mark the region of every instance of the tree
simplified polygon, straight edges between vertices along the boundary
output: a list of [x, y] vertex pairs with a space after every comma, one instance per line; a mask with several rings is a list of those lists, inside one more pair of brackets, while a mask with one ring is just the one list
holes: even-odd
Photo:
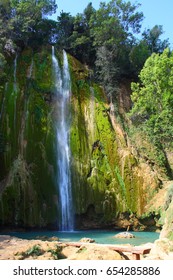
[[139, 76], [140, 79], [140, 83], [132, 83], [132, 94], [133, 108], [130, 114], [132, 118], [134, 123], [142, 125], [145, 130], [154, 144], [158, 146], [172, 145], [173, 137], [173, 70], [173, 53], [167, 47], [162, 54], [158, 54], [154, 53], [148, 58]]
[[57, 40], [56, 38], [57, 44], [58, 46], [63, 49], [67, 49], [71, 48], [71, 38], [70, 38], [73, 32], [74, 28], [74, 17], [69, 14], [71, 13], [66, 13], [62, 11], [61, 12], [59, 17], [58, 15], [57, 21], [58, 19], [57, 26]]
[[22, 47], [30, 45], [31, 47], [45, 43], [51, 42], [52, 37], [56, 26], [55, 22], [50, 20], [46, 19], [46, 16], [51, 14], [55, 12], [57, 6], [55, 0], [1, 0], [0, 3], [0, 82], [3, 83], [4, 82], [5, 74], [6, 59], [7, 55], [13, 55], [16, 51], [17, 47]]
[[153, 52], [158, 53], [162, 53], [169, 45], [168, 39], [166, 40], [161, 40], [161, 38], [160, 37], [164, 34], [162, 26], [158, 25], [155, 25], [152, 29], [148, 29], [143, 32], [142, 35], [142, 39], [139, 41], [138, 39], [137, 41], [132, 48], [130, 52], [130, 60], [132, 67], [133, 70], [134, 68], [134, 73], [137, 77], [139, 74], [144, 65], [144, 64], [147, 59]]
[[[9, 52], [13, 51], [13, 48], [12, 43], [10, 39], [10, 35], [12, 30], [12, 27], [9, 21], [9, 20], [11, 16], [11, 12], [10, 1], [8, 0], [2, 0], [0, 3], [0, 84], [2, 84], [6, 76], [5, 73], [6, 60], [5, 57], [5, 51], [9, 51]], [[11, 49], [8, 48], [9, 44], [11, 47]]]
[[143, 40], [147, 45], [151, 55], [154, 52], [158, 53], [162, 53], [163, 52], [165, 48], [169, 47], [169, 44], [168, 39], [162, 41], [160, 38], [161, 35], [163, 35], [163, 27], [160, 25], [155, 25], [152, 29], [148, 29], [143, 32], [142, 37], [143, 35]]
[[28, 45], [31, 40], [33, 42], [32, 38], [37, 36], [35, 36], [38, 30], [38, 26], [43, 20], [46, 16], [46, 15], [50, 15], [56, 11], [56, 6], [57, 8], [56, 1], [54, 0], [11, 0], [11, 5], [12, 13], [11, 22], [13, 26], [13, 31], [12, 38], [15, 43], [20, 46], [24, 46]]
[[137, 77], [139, 74], [144, 65], [144, 64], [147, 59], [151, 54], [147, 44], [145, 41], [142, 40], [138, 42], [132, 47], [130, 52], [129, 55], [130, 60], [134, 75], [135, 76]]
[[96, 12], [92, 5], [92, 3], [89, 3], [82, 14], [77, 14], [74, 21], [74, 29], [73, 33], [71, 37], [71, 42], [72, 51], [73, 55], [74, 55], [84, 63], [85, 63], [93, 67], [94, 66], [95, 58], [95, 48], [93, 44], [93, 38], [91, 35], [91, 30], [90, 21], [93, 16], [94, 18]]
[[116, 53], [112, 47], [103, 45], [104, 46], [99, 47], [97, 51], [97, 58], [96, 62], [97, 72], [97, 76], [99, 81], [103, 86], [108, 97], [110, 102], [112, 102], [112, 96], [114, 95], [117, 88], [117, 77], [119, 77], [120, 68], [119, 70], [118, 65], [115, 64], [116, 54]]
[[[100, 8], [96, 11], [95, 15], [91, 17], [90, 22], [91, 34], [93, 38], [93, 43], [96, 49], [96, 58], [97, 74], [99, 74], [99, 80], [101, 81], [105, 88], [108, 96], [116, 98], [116, 89], [115, 85], [122, 77], [131, 75], [131, 63], [129, 57], [130, 52], [135, 40], [134, 35], [133, 37], [132, 32], [137, 33], [139, 32], [141, 24], [143, 18], [143, 14], [136, 11], [139, 5], [133, 5], [129, 2], [125, 2], [121, 0], [112, 0], [107, 4], [103, 2], [100, 4]], [[110, 76], [108, 79], [108, 72]]]
[[94, 37], [94, 46], [101, 46], [104, 44], [108, 45], [114, 43], [118, 48], [122, 44], [128, 39], [132, 39], [132, 32], [137, 33], [140, 31], [141, 23], [144, 14], [136, 12], [136, 10], [140, 5], [133, 5], [129, 2], [126, 3], [122, 0], [112, 0], [107, 4], [103, 2], [100, 4], [100, 8], [97, 11], [95, 17], [91, 19], [92, 34]]
[[56, 42], [57, 40], [57, 23], [56, 21], [45, 18], [43, 18], [43, 19], [39, 21], [35, 27], [35, 33], [34, 31], [30, 37], [29, 35], [28, 41], [28, 45], [31, 46], [33, 47], [31, 48], [37, 47], [41, 45], [51, 44]]

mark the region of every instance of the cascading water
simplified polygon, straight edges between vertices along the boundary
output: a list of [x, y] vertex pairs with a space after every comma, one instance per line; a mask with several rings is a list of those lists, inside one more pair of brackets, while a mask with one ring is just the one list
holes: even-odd
[[90, 87], [90, 95], [91, 93], [90, 102], [90, 120], [91, 136], [92, 142], [94, 142], [94, 138], [95, 124], [95, 103], [94, 88], [92, 87]]
[[28, 77], [30, 79], [31, 79], [33, 70], [33, 66], [34, 62], [32, 57], [32, 59], [31, 64], [29, 68]]
[[56, 123], [57, 143], [57, 167], [58, 169], [57, 184], [59, 188], [59, 202], [61, 215], [60, 219], [59, 228], [62, 231], [73, 231], [74, 228], [72, 196], [70, 169], [70, 158], [69, 135], [70, 124], [69, 115], [69, 110], [70, 94], [71, 90], [70, 85], [70, 77], [68, 63], [67, 55], [65, 51], [63, 51], [63, 69], [60, 68], [56, 57], [54, 51], [54, 47], [52, 47], [52, 55], [53, 71], [55, 82], [55, 90], [57, 101], [56, 111], [57, 117]]
[[14, 71], [13, 75], [14, 79], [13, 88], [15, 93], [17, 90], [17, 81], [16, 77], [17, 67], [17, 54], [14, 61]]
[[16, 105], [17, 101], [17, 77], [16, 79], [17, 75], [16, 76], [17, 72], [17, 53], [14, 61], [14, 66], [13, 79], [14, 77], [13, 86], [13, 90], [12, 97], [14, 101], [13, 100], [14, 104], [14, 132], [16, 129], [16, 122], [17, 108], [16, 109], [17, 103]]
[[[30, 96], [31, 95], [27, 96], [25, 104], [25, 113], [26, 111], [25, 120], [25, 128], [27, 134], [28, 129], [29, 113], [29, 108]], [[34, 63], [33, 56], [32, 59], [29, 69], [27, 77], [30, 81], [32, 79], [33, 71]]]

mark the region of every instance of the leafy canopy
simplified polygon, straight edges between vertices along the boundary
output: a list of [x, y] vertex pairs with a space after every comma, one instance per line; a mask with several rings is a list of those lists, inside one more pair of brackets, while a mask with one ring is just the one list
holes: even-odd
[[132, 118], [135, 124], [143, 124], [143, 126], [152, 139], [156, 144], [160, 142], [161, 144], [166, 145], [171, 145], [173, 138], [173, 53], [167, 47], [162, 54], [158, 54], [154, 53], [148, 58], [144, 66], [139, 75], [140, 83], [132, 83], [132, 100], [134, 104], [131, 113]]

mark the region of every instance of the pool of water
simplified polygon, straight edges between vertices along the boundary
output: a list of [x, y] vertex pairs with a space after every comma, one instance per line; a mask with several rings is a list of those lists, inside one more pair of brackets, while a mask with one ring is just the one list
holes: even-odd
[[72, 242], [79, 241], [80, 239], [85, 237], [95, 239], [96, 243], [105, 244], [123, 244], [140, 245], [146, 243], [153, 242], [157, 239], [159, 238], [159, 233], [153, 232], [135, 232], [129, 231], [136, 237], [134, 238], [129, 239], [123, 238], [125, 239], [120, 239], [114, 238], [114, 234], [115, 235], [120, 232], [114, 231], [100, 231], [96, 230], [98, 231], [76, 231], [70, 232], [48, 231], [26, 232], [10, 232], [6, 233], [6, 234], [17, 237], [27, 239], [38, 239], [38, 237], [46, 236], [47, 237], [51, 237], [55, 236], [59, 238], [61, 242]]

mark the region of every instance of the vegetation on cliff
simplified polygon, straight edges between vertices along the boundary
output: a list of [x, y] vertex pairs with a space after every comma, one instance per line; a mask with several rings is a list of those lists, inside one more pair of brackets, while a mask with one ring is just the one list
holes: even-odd
[[133, 107], [130, 114], [134, 125], [139, 126], [142, 131], [147, 134], [151, 142], [155, 147], [157, 153], [155, 159], [159, 165], [167, 167], [167, 171], [171, 178], [172, 175], [172, 171], [168, 164], [165, 152], [165, 149], [172, 149], [173, 125], [172, 111], [173, 103], [173, 89], [172, 85], [173, 73], [173, 53], [169, 49], [165, 49], [163, 53], [159, 54], [153, 53], [150, 58], [147, 59], [143, 68], [140, 73], [139, 78], [140, 79], [138, 83], [132, 83], [132, 97]]

